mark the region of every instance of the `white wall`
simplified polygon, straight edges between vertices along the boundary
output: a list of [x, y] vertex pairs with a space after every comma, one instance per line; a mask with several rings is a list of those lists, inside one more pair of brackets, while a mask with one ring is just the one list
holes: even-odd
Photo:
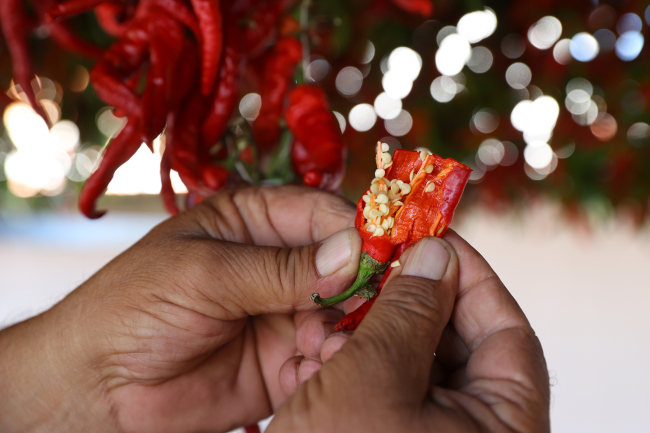
[[[486, 257], [524, 309], [543, 344], [553, 384], [552, 424], [554, 433], [646, 432], [650, 423], [649, 397], [650, 367], [650, 235], [647, 230], [636, 231], [618, 221], [603, 225], [591, 234], [564, 223], [549, 206], [540, 206], [518, 216], [492, 214], [477, 210], [456, 223], [456, 229]], [[89, 221], [77, 216], [54, 216], [21, 218], [0, 226], [0, 327], [42, 311], [75, 287], [121, 251], [133, 243], [165, 216], [160, 214], [136, 215], [110, 213], [101, 221]]]

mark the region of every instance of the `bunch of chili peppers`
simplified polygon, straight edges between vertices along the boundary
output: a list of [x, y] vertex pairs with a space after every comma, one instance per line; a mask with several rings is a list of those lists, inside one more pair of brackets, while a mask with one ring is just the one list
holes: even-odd
[[[343, 301], [355, 295], [369, 299], [366, 303], [344, 317], [335, 327], [336, 331], [348, 331], [356, 328], [370, 309], [390, 274], [392, 269], [401, 265], [399, 261], [401, 254], [411, 245], [426, 236], [442, 236], [449, 226], [471, 172], [470, 168], [452, 159], [444, 159], [435, 154], [397, 149], [391, 157], [388, 144], [378, 143], [376, 157], [377, 169], [370, 187], [358, 202], [355, 226], [359, 231], [363, 240], [362, 251], [357, 279], [349, 289], [339, 295], [323, 299], [316, 292], [311, 299], [319, 305], [332, 305]], [[383, 273], [383, 277], [377, 288], [370, 284], [371, 277]]]
[[[15, 80], [35, 110], [48, 120], [38, 102], [31, 85], [33, 74], [26, 36], [38, 27], [45, 27], [56, 42], [67, 50], [97, 59], [90, 72], [91, 83], [101, 99], [114, 108], [114, 115], [127, 118], [126, 125], [107, 147], [100, 165], [85, 183], [79, 198], [79, 208], [89, 218], [98, 218], [105, 212], [96, 210], [96, 201], [104, 192], [117, 169], [135, 153], [143, 142], [153, 149], [152, 141], [164, 131], [165, 145], [161, 161], [162, 199], [171, 214], [179, 212], [171, 182], [170, 171], [175, 170], [189, 191], [187, 205], [195, 203], [226, 185], [241, 182], [243, 177], [224, 168], [224, 159], [233, 157], [251, 164], [256, 157], [262, 163], [277, 147], [283, 128], [282, 115], [293, 137], [290, 155], [295, 172], [309, 186], [337, 190], [344, 174], [346, 152], [338, 124], [329, 108], [326, 96], [320, 89], [305, 85], [295, 86], [294, 73], [301, 62], [304, 50], [297, 36], [304, 31], [291, 16], [294, 0], [238, 0], [231, 2], [216, 0], [29, 0], [33, 14], [29, 15], [25, 0], [1, 0], [0, 5], [0, 24], [12, 57]], [[246, 141], [256, 149], [232, 149], [225, 138], [229, 133], [242, 86], [261, 94], [263, 105]], [[117, 39], [107, 50], [84, 41], [72, 32], [64, 19], [83, 13], [93, 13], [102, 29]], [[400, 8], [429, 17], [432, 11], [431, 0], [391, 0]], [[244, 76], [253, 74], [252, 83], [242, 83]], [[0, 104], [9, 104], [3, 94]]]

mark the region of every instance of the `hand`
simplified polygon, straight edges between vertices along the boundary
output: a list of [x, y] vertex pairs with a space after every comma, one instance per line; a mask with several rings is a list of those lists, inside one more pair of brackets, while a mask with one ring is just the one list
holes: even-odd
[[328, 334], [344, 313], [333, 309], [316, 311], [304, 318], [297, 328], [298, 349], [304, 355], [289, 359], [282, 368], [281, 383], [288, 393], [295, 393], [276, 414], [267, 432], [421, 432], [425, 431], [448, 432], [549, 432], [549, 379], [541, 346], [522, 311], [485, 260], [458, 235], [450, 231], [444, 239], [425, 238], [404, 253], [401, 266], [395, 269], [374, 306], [354, 334]]
[[156, 227], [139, 242], [111, 262], [50, 311], [0, 332], [0, 431], [73, 431], [168, 432], [225, 431], [268, 417], [288, 397], [279, 384], [278, 371], [285, 359], [296, 354], [293, 312], [317, 308], [309, 299], [314, 290], [331, 296], [347, 288], [356, 276], [362, 239], [351, 227], [356, 208], [337, 196], [307, 188], [285, 187], [239, 190], [218, 195]]

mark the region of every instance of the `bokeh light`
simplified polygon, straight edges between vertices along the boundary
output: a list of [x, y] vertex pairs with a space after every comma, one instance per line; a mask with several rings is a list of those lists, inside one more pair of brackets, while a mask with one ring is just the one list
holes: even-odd
[[488, 134], [495, 131], [499, 124], [499, 116], [495, 109], [489, 108], [484, 108], [477, 111], [472, 117], [470, 121], [470, 126], [472, 130], [476, 129], [480, 133]]
[[458, 83], [454, 78], [443, 75], [434, 79], [430, 87], [430, 91], [433, 98], [437, 101], [443, 103], [451, 101], [454, 97], [454, 96], [465, 88], [463, 85]]
[[341, 133], [344, 133], [346, 129], [347, 125], [347, 123], [345, 117], [340, 113], [336, 111], [332, 111], [335, 116], [339, 124], [341, 131]]
[[532, 78], [532, 73], [530, 69], [525, 63], [518, 62], [509, 66], [506, 72], [506, 81], [512, 88], [517, 89], [523, 89], [527, 87], [530, 83]]
[[488, 48], [480, 46], [472, 48], [470, 58], [467, 62], [469, 69], [476, 73], [484, 73], [488, 71], [492, 65], [493, 61], [493, 56], [491, 52]]
[[572, 37], [569, 48], [571, 54], [577, 61], [586, 62], [593, 60], [599, 53], [599, 44], [595, 37], [590, 34], [585, 32], [580, 32]]
[[422, 60], [419, 54], [410, 48], [406, 47], [398, 47], [392, 51], [388, 58], [388, 65], [389, 71], [393, 71], [399, 75], [403, 79], [413, 81], [416, 79], [420, 72], [422, 65]]
[[644, 43], [644, 37], [639, 31], [628, 31], [620, 35], [615, 45], [616, 54], [622, 61], [630, 61], [636, 59], [642, 50]]
[[524, 38], [518, 34], [513, 33], [504, 37], [501, 43], [501, 50], [503, 54], [507, 57], [511, 59], [515, 59], [521, 56], [525, 51], [526, 46], [526, 42]]
[[350, 112], [348, 118], [350, 126], [356, 130], [362, 132], [370, 130], [374, 125], [376, 123], [377, 117], [373, 106], [366, 103], [362, 103], [353, 107]]
[[96, 119], [96, 123], [99, 130], [103, 135], [109, 138], [116, 136], [119, 133], [126, 123], [126, 119], [114, 116], [112, 107], [104, 107], [97, 112]]
[[627, 137], [630, 144], [635, 147], [639, 148], [644, 147], [648, 147], [650, 144], [650, 124], [643, 122], [639, 122], [630, 126], [627, 132]]
[[504, 153], [503, 157], [500, 162], [500, 165], [505, 166], [511, 166], [517, 161], [519, 153], [517, 146], [511, 142], [507, 141], [500, 142], [503, 147]]
[[505, 150], [503, 145], [498, 139], [490, 138], [485, 140], [481, 143], [477, 152], [477, 157], [481, 163], [485, 165], [486, 169], [490, 170], [496, 167], [502, 160], [505, 154]]
[[640, 32], [642, 29], [642, 20], [637, 14], [633, 13], [626, 13], [621, 16], [617, 22], [616, 27], [617, 33], [620, 35], [630, 31]]
[[380, 118], [385, 119], [393, 119], [397, 117], [402, 110], [402, 101], [397, 98], [393, 98], [385, 92], [381, 92], [377, 97], [374, 102], [374, 107], [377, 114]]
[[454, 26], [446, 26], [441, 29], [438, 32], [436, 37], [436, 41], [439, 47], [441, 45], [443, 40], [448, 36], [452, 34], [458, 33], [456, 27]]
[[243, 118], [249, 121], [254, 121], [258, 116], [261, 108], [262, 102], [261, 95], [254, 93], [249, 93], [242, 98], [239, 105], [239, 110]]
[[592, 133], [598, 140], [603, 141], [608, 141], [612, 139], [616, 134], [618, 127], [615, 118], [608, 113], [599, 113], [595, 121], [590, 125], [590, 129]]
[[354, 67], [348, 66], [340, 70], [336, 77], [335, 84], [339, 93], [345, 96], [354, 96], [360, 91], [363, 81], [363, 75], [360, 70]]
[[305, 71], [305, 80], [313, 82], [317, 82], [322, 80], [330, 73], [331, 67], [328, 61], [323, 58], [317, 57], [319, 58], [312, 57], [313, 60], [310, 62]]
[[553, 150], [546, 142], [540, 141], [529, 142], [524, 150], [524, 158], [527, 164], [528, 164], [535, 169], [543, 169], [552, 163], [553, 155]]
[[438, 70], [441, 74], [449, 76], [458, 74], [462, 69], [470, 58], [471, 54], [471, 47], [466, 38], [456, 33], [446, 36], [442, 41], [438, 50], [435, 55], [435, 63]]
[[405, 110], [401, 110], [399, 114], [394, 118], [385, 120], [384, 125], [388, 133], [394, 136], [400, 137], [407, 134], [411, 129], [413, 124], [413, 120], [411, 115]]
[[370, 63], [373, 59], [375, 55], [375, 47], [373, 43], [369, 40], [366, 43], [365, 47], [361, 56], [359, 59], [359, 63], [364, 64]]
[[476, 43], [488, 37], [493, 34], [497, 26], [497, 18], [495, 12], [487, 8], [483, 11], [476, 11], [466, 14], [459, 19], [457, 26], [457, 32], [465, 38], [470, 43]]
[[553, 57], [559, 64], [566, 65], [571, 61], [570, 45], [571, 39], [562, 39], [556, 43], [553, 49]]
[[543, 50], [552, 47], [560, 37], [562, 32], [562, 26], [559, 20], [552, 16], [547, 16], [542, 18], [530, 27], [528, 31], [528, 38], [531, 44], [537, 48]]
[[616, 42], [616, 35], [611, 31], [607, 29], [600, 29], [595, 32], [593, 36], [597, 40], [599, 47], [599, 52], [605, 53], [610, 52], [615, 48]]

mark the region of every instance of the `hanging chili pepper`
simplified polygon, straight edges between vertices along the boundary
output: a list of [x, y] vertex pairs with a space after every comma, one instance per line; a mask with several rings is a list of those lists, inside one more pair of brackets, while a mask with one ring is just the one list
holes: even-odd
[[135, 10], [133, 6], [121, 3], [106, 2], [99, 5], [94, 9], [94, 12], [99, 25], [109, 35], [117, 37], [121, 37], [128, 29], [128, 24]]
[[420, 15], [426, 18], [430, 17], [433, 11], [433, 5], [431, 0], [391, 0], [395, 5], [407, 12], [411, 13], [415, 13]]
[[202, 36], [202, 66], [201, 89], [202, 95], [207, 96], [212, 92], [218, 71], [222, 48], [222, 23], [219, 0], [191, 0], [193, 8], [198, 18], [200, 31]]
[[90, 11], [97, 6], [108, 1], [109, 0], [70, 0], [53, 5], [45, 14], [45, 20], [50, 21], [63, 18], [67, 18]]
[[278, 23], [285, 8], [280, 0], [267, 0], [256, 7], [253, 11], [243, 32], [243, 40], [244, 50], [246, 54], [253, 57], [261, 52], [264, 47], [269, 43], [276, 34]]
[[49, 124], [49, 119], [45, 114], [41, 106], [37, 103], [34, 91], [31, 85], [31, 80], [35, 76], [32, 69], [26, 37], [25, 23], [28, 21], [23, 10], [23, 4], [22, 0], [0, 0], [0, 22], [12, 60], [13, 66], [13, 73], [16, 83], [21, 87], [33, 109]]
[[179, 0], [145, 0], [151, 5], [159, 8], [163, 10], [177, 21], [188, 27], [200, 43], [202, 39], [202, 35], [196, 15], [194, 13], [186, 4]]
[[105, 211], [96, 211], [96, 201], [103, 193], [112, 179], [114, 174], [117, 169], [134, 155], [141, 145], [140, 134], [140, 123], [138, 118], [131, 118], [122, 130], [112, 141], [107, 148], [105, 153], [98, 168], [85, 182], [79, 196], [79, 208], [82, 213], [89, 218], [94, 219], [98, 218], [105, 214]]
[[252, 424], [244, 427], [245, 433], [260, 433], [261, 431], [258, 424]]
[[292, 164], [295, 172], [301, 176], [306, 185], [335, 191], [339, 186], [345, 173], [345, 150], [339, 124], [330, 109], [325, 93], [318, 87], [307, 85], [295, 86], [289, 94], [289, 102], [285, 115], [285, 119], [295, 138], [291, 153]]
[[161, 158], [160, 172], [161, 180], [161, 195], [165, 208], [170, 215], [175, 215], [180, 212], [176, 203], [176, 196], [172, 186], [170, 174], [171, 170], [171, 152], [169, 147], [166, 145]]
[[149, 144], [162, 132], [165, 126], [167, 114], [170, 108], [174, 83], [173, 77], [183, 44], [183, 30], [177, 22], [168, 16], [166, 12], [158, 8], [151, 8], [151, 17], [148, 21], [147, 27], [150, 37], [150, 52], [146, 86], [142, 96], [143, 130], [143, 141]]
[[241, 51], [241, 35], [238, 24], [232, 21], [227, 28], [226, 41], [223, 60], [220, 71], [219, 81], [207, 116], [202, 126], [202, 139], [203, 143], [208, 149], [216, 143], [225, 131], [229, 120], [237, 105], [239, 90], [239, 82], [241, 62], [242, 58]]
[[284, 100], [296, 67], [302, 56], [302, 50], [300, 42], [294, 37], [283, 37], [277, 42], [265, 63], [260, 91], [262, 104], [259, 114], [252, 126], [253, 135], [260, 150], [265, 151], [277, 144], [280, 136], [280, 121]]
[[[311, 298], [320, 305], [333, 305], [355, 295], [373, 298], [378, 292], [368, 282], [370, 278], [386, 269], [398, 246], [408, 247], [425, 236], [442, 236], [451, 222], [455, 208], [459, 201], [470, 174], [470, 168], [452, 159], [443, 159], [436, 155], [430, 155], [425, 152], [396, 150], [393, 158], [388, 152], [388, 145], [378, 143], [376, 160], [377, 168], [374, 179], [369, 189], [358, 202], [355, 226], [359, 231], [363, 240], [362, 255], [357, 279], [350, 289], [339, 295], [330, 298], [322, 299], [316, 292]], [[399, 262], [392, 261], [392, 266], [398, 266]]]

